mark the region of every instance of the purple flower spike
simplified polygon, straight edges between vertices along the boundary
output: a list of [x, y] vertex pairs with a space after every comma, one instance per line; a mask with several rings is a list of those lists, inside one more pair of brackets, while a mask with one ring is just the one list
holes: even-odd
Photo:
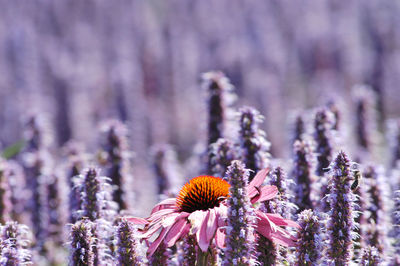
[[381, 265], [382, 261], [383, 262], [378, 251], [375, 247], [369, 246], [367, 246], [367, 247], [363, 249], [362, 254], [360, 265], [365, 266], [376, 266]]
[[322, 257], [323, 243], [322, 239], [321, 224], [320, 217], [314, 213], [309, 209], [302, 211], [299, 215], [298, 222], [301, 228], [298, 232], [298, 240], [295, 257], [295, 265], [303, 266], [310, 265], [319, 265]]
[[111, 190], [111, 186], [107, 182], [108, 178], [98, 174], [99, 170], [95, 168], [89, 168], [83, 172], [85, 173], [79, 177], [81, 196], [82, 201], [81, 204], [80, 217], [87, 217], [91, 221], [95, 221], [98, 219], [102, 219], [110, 221], [113, 219], [116, 213], [116, 204], [112, 201]]
[[211, 175], [220, 177], [225, 178], [228, 167], [232, 164], [230, 163], [237, 158], [236, 150], [233, 143], [229, 139], [219, 138], [215, 143], [211, 144], [210, 149], [209, 155], [210, 161]]
[[70, 257], [69, 266], [94, 266], [94, 261], [95, 255], [93, 251], [93, 247], [95, 243], [95, 239], [93, 235], [93, 223], [87, 219], [83, 219], [73, 224], [71, 228], [70, 239], [71, 239], [70, 246]]
[[296, 141], [300, 141], [303, 140], [305, 131], [305, 125], [303, 117], [301, 115], [297, 115], [295, 118], [293, 128], [293, 134], [292, 141], [293, 145]]
[[249, 107], [244, 107], [239, 110], [240, 115], [239, 122], [240, 129], [239, 130], [239, 157], [241, 161], [245, 163], [246, 168], [254, 171], [250, 173], [249, 181], [251, 181], [257, 172], [267, 167], [268, 166], [270, 154], [269, 153], [270, 143], [266, 139], [266, 133], [259, 128], [259, 124], [263, 121], [263, 117], [256, 109]]
[[127, 219], [122, 219], [118, 225], [116, 237], [117, 239], [117, 258], [119, 265], [142, 265], [144, 260], [140, 257], [137, 252], [137, 245], [138, 245], [137, 241], [134, 237], [136, 231], [131, 223], [126, 220]]
[[382, 168], [369, 165], [364, 171], [364, 176], [363, 180], [366, 186], [366, 198], [364, 199], [366, 202], [366, 209], [369, 215], [366, 218], [367, 225], [365, 225], [367, 233], [364, 237], [368, 245], [377, 248], [380, 256], [384, 256], [386, 248], [385, 245], [387, 233], [387, 228], [391, 227], [386, 219], [387, 207], [388, 204], [384, 193], [389, 190], [385, 183], [386, 179]]
[[298, 206], [300, 211], [307, 209], [313, 209], [312, 190], [312, 185], [315, 181], [314, 172], [315, 155], [314, 155], [312, 146], [311, 142], [303, 141], [296, 141], [294, 144], [294, 167], [292, 171], [292, 175], [295, 183], [296, 184], [294, 188], [295, 200], [296, 205]]
[[179, 169], [176, 152], [170, 145], [160, 145], [152, 147], [152, 155], [154, 163], [154, 173], [155, 171], [158, 187], [158, 195], [173, 195], [178, 193], [183, 180]]
[[374, 92], [371, 87], [360, 85], [353, 88], [353, 98], [356, 110], [355, 109], [356, 128], [357, 144], [365, 151], [369, 151], [371, 147], [371, 132], [374, 132], [375, 126], [376, 113], [375, 106], [376, 100], [376, 96]]
[[28, 248], [30, 244], [29, 237], [29, 230], [27, 226], [20, 224], [16, 222], [8, 222], [3, 226], [1, 228], [1, 234], [0, 241], [1, 239], [0, 250], [0, 265], [8, 265], [12, 266], [23, 265], [32, 265], [32, 256], [30, 251]]
[[329, 217], [327, 231], [329, 238], [328, 258], [337, 265], [347, 265], [351, 260], [353, 253], [353, 239], [356, 237], [354, 231], [356, 227], [354, 220], [354, 210], [355, 195], [351, 192], [351, 187], [353, 180], [350, 174], [350, 161], [345, 153], [341, 150], [331, 165], [330, 193], [328, 197], [328, 201], [330, 205]]
[[314, 123], [314, 138], [316, 145], [315, 151], [317, 154], [317, 161], [316, 174], [319, 176], [323, 176], [326, 171], [326, 169], [329, 165], [332, 160], [333, 149], [332, 136], [332, 129], [334, 121], [333, 114], [328, 110], [324, 108], [317, 111], [315, 116]]
[[202, 85], [205, 91], [207, 91], [208, 107], [208, 145], [209, 145], [217, 141], [219, 138], [224, 137], [224, 133], [227, 121], [229, 114], [229, 108], [235, 99], [236, 97], [233, 91], [234, 87], [230, 83], [227, 77], [221, 72], [215, 71], [217, 72], [207, 72], [202, 75], [203, 83]]
[[245, 168], [244, 164], [239, 161], [235, 160], [228, 168], [227, 176], [228, 182], [230, 185], [228, 202], [228, 220], [226, 232], [226, 246], [223, 265], [247, 265], [253, 262], [252, 254], [254, 247], [254, 237], [255, 215], [253, 208], [250, 203], [250, 199], [248, 198], [246, 188], [248, 184], [249, 170]]
[[130, 182], [132, 178], [129, 166], [129, 162], [130, 154], [128, 150], [127, 130], [124, 124], [116, 120], [112, 120], [102, 123], [101, 130], [103, 133], [103, 141], [102, 146], [104, 158], [104, 169], [105, 175], [109, 177], [112, 184], [115, 188], [112, 194], [114, 200], [118, 205], [118, 210], [128, 209], [128, 205], [131, 201], [131, 186]]

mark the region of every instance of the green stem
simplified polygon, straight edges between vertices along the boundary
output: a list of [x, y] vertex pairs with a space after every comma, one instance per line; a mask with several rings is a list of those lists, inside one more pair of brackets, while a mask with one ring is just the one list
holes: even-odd
[[208, 254], [209, 254], [208, 252], [204, 252], [199, 248], [197, 253], [197, 257], [196, 266], [207, 266], [208, 264]]

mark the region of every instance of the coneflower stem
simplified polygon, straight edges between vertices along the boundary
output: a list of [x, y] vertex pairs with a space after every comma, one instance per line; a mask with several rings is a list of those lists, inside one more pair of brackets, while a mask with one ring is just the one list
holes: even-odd
[[200, 249], [198, 249], [197, 256], [196, 266], [207, 266], [208, 264], [208, 258], [209, 252], [204, 252]]

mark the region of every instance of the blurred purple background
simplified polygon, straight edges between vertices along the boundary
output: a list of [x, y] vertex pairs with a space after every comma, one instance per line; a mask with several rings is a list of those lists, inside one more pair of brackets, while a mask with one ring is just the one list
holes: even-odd
[[176, 146], [180, 159], [187, 159], [197, 143], [205, 142], [205, 122], [206, 118], [204, 93], [200, 85], [200, 73], [211, 70], [223, 70], [235, 86], [238, 97], [237, 106], [248, 104], [258, 108], [266, 118], [264, 127], [272, 144], [272, 155], [280, 157], [288, 154], [288, 134], [284, 133], [291, 110], [306, 109], [325, 104], [332, 98], [347, 109], [351, 106], [350, 91], [355, 84], [366, 83], [379, 93], [382, 119], [399, 116], [400, 42], [400, 2], [391, 0], [309, 1], [234, 1], [230, 0], [176, 1], [77, 1], [16, 1], [0, 0], [0, 138], [3, 148], [22, 138], [21, 121], [29, 112], [46, 112], [52, 122], [56, 140], [60, 146], [72, 138], [84, 142], [91, 149], [97, 144], [97, 127], [100, 121], [107, 118], [118, 118], [126, 123], [130, 132], [131, 148], [135, 151], [138, 164], [148, 161], [149, 147], [157, 143], [170, 143]]

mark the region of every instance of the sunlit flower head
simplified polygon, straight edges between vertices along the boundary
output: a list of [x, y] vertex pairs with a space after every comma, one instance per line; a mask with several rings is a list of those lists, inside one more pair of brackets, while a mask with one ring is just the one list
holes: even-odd
[[[186, 184], [183, 187], [176, 198], [169, 198], [162, 201], [155, 206], [152, 211], [150, 217], [145, 219], [133, 217], [127, 219], [134, 223], [145, 227], [139, 231], [139, 237], [147, 241], [149, 247], [147, 254], [149, 258], [163, 242], [168, 247], [173, 246], [180, 239], [189, 234], [196, 236], [197, 243], [199, 247], [203, 252], [207, 251], [213, 239], [215, 239], [215, 243], [219, 248], [223, 248], [225, 244], [225, 233], [222, 229], [226, 227], [228, 214], [227, 199], [229, 196], [229, 183], [219, 177], [207, 176], [200, 176], [192, 179]], [[286, 246], [294, 245], [294, 237], [289, 234], [282, 226], [298, 226], [294, 221], [287, 220], [276, 214], [264, 213], [257, 210], [257, 226], [256, 231], [275, 242]], [[262, 185], [269, 171], [267, 168], [258, 173], [252, 181], [245, 189], [252, 205], [253, 204], [269, 200], [276, 196], [279, 190], [274, 186], [264, 186]], [[149, 239], [153, 239], [153, 236], [157, 236], [155, 240], [150, 243]]]

